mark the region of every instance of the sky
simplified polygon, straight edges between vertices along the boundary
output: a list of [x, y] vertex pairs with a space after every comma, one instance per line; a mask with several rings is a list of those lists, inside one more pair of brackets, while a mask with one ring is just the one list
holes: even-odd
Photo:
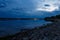
[[[0, 0], [0, 17], [28, 17], [29, 16], [29, 17], [39, 17], [45, 14], [46, 15], [46, 14], [52, 13], [51, 15], [55, 13], [56, 14], [54, 11], [59, 11], [60, 10], [60, 0]], [[48, 13], [46, 13], [47, 11]], [[40, 16], [37, 15], [40, 15]], [[45, 12], [45, 13], [44, 12]], [[53, 12], [54, 12], [54, 13]]]
[[46, 11], [51, 12], [57, 10], [59, 10], [59, 3], [60, 1], [58, 0], [44, 0], [46, 1], [43, 0], [42, 2], [38, 0], [36, 10], [39, 11]]

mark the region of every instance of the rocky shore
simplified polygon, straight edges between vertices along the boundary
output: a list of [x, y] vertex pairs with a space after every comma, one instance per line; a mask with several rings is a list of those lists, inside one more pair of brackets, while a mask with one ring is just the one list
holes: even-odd
[[39, 27], [29, 30], [28, 29], [22, 30], [22, 31], [11, 36], [1, 37], [0, 36], [0, 40], [60, 40], [60, 19], [56, 18], [52, 19], [54, 20], [50, 20], [48, 21], [53, 21], [53, 23], [45, 25], [41, 27]]

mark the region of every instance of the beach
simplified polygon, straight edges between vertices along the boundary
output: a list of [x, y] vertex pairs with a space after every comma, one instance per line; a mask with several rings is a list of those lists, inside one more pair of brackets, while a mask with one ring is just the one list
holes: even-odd
[[49, 24], [39, 27], [37, 27], [33, 29], [25, 29], [20, 32], [13, 35], [8, 36], [4, 37], [0, 37], [0, 40], [60, 40], [60, 19], [56, 20], [56, 17], [54, 20], [56, 21], [53, 21], [53, 23]]

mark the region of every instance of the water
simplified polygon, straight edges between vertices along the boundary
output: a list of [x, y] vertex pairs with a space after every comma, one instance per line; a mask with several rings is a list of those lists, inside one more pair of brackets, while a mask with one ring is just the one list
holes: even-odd
[[[44, 2], [40, 3], [42, 2], [39, 2], [43, 0], [0, 0], [0, 18], [42, 18], [49, 17], [53, 16], [58, 15], [60, 14], [60, 9], [60, 8], [59, 8], [59, 10], [53, 11], [54, 12], [50, 12], [46, 11], [48, 12], [44, 11], [37, 11], [36, 8], [39, 7], [37, 8], [43, 7], [39, 4], [44, 4]], [[26, 28], [27, 29], [31, 29], [36, 27], [41, 26], [44, 24], [50, 23], [52, 22], [48, 22], [43, 20], [10, 20], [6, 21], [7, 20], [3, 21], [0, 21], [0, 36], [5, 36], [10, 34], [14, 34], [18, 32], [22, 29]], [[60, 4], [59, 1], [58, 4], [54, 7], [58, 6], [59, 7], [60, 5], [57, 5], [59, 4]], [[55, 2], [51, 0], [54, 4]], [[46, 5], [44, 6], [48, 6], [50, 5]], [[55, 1], [57, 2], [57, 0]], [[52, 6], [54, 6], [53, 4]], [[46, 3], [47, 3], [47, 2], [46, 1]], [[49, 1], [49, 3], [50, 3], [50, 2]], [[48, 9], [49, 9], [49, 8], [48, 7]], [[53, 8], [52, 7], [52, 9], [53, 9]]]
[[[52, 22], [48, 22], [43, 20], [7, 20], [9, 21], [4, 20], [6, 21], [0, 21], [0, 36], [12, 35], [13, 34], [20, 32], [21, 29], [31, 29], [36, 27], [41, 26], [44, 24], [50, 23]], [[48, 13], [50, 12], [42, 12], [30, 13], [31, 14], [22, 12], [17, 12], [10, 10], [12, 11], [4, 11], [6, 12], [0, 11], [0, 18], [43, 18], [52, 16], [59, 15], [60, 13], [60, 11], [56, 11], [52, 12]], [[17, 10], [15, 11], [19, 11], [21, 10]]]
[[10, 20], [6, 21], [0, 21], [0, 36], [5, 36], [9, 34], [14, 34], [18, 32], [22, 29], [31, 29], [36, 27], [41, 26], [44, 24], [50, 23], [52, 22], [47, 22], [43, 20]]

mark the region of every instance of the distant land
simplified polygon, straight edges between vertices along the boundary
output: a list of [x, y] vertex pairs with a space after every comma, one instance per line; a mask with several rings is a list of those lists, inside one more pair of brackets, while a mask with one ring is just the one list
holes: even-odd
[[57, 16], [53, 16], [44, 18], [45, 20], [46, 21], [50, 21], [54, 22], [55, 21], [60, 20], [60, 15], [55, 15]]
[[43, 18], [0, 18], [0, 20], [43, 20]]
[[59, 19], [60, 19], [60, 15], [56, 15], [56, 16], [47, 17], [43, 18], [0, 18], [0, 20], [3, 20], [1, 21], [6, 20], [47, 20], [45, 21], [51, 20], [49, 21], [56, 19], [54, 20]]

